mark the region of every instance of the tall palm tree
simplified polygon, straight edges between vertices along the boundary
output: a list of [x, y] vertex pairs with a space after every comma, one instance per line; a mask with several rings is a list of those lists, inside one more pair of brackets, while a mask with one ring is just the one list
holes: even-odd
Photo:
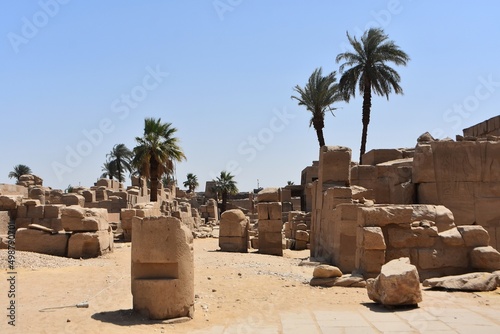
[[312, 115], [309, 125], [315, 127], [320, 148], [325, 145], [323, 133], [324, 123], [324, 118], [326, 110], [331, 111], [337, 109], [331, 107], [332, 103], [342, 100], [338, 90], [338, 86], [336, 82], [335, 71], [325, 76], [322, 76], [322, 68], [320, 67], [313, 72], [304, 88], [297, 85], [293, 88], [300, 96], [291, 96], [292, 99], [296, 99], [298, 101], [298, 105], [304, 105], [312, 114]]
[[231, 194], [238, 194], [238, 189], [236, 185], [238, 183], [234, 180], [234, 176], [230, 173], [225, 171], [221, 171], [220, 176], [213, 180], [215, 183], [215, 191], [222, 196], [222, 200], [221, 209], [221, 213], [226, 210], [228, 195]]
[[132, 170], [131, 164], [133, 156], [133, 152], [124, 145], [126, 144], [116, 144], [113, 148], [111, 152], [107, 156], [110, 163], [114, 164], [116, 171], [116, 175], [115, 175], [120, 183], [123, 182], [124, 176], [124, 172], [128, 170], [129, 174]]
[[101, 178], [106, 178], [113, 179], [117, 174], [116, 164], [115, 163], [111, 161], [106, 161], [108, 162], [103, 163], [101, 171], [103, 171], [103, 173], [101, 176]]
[[27, 165], [19, 164], [15, 166], [14, 165], [13, 171], [9, 172], [8, 177], [11, 178], [15, 178], [17, 182], [19, 179], [22, 175], [30, 174], [32, 173], [31, 169]]
[[401, 65], [405, 66], [411, 58], [403, 51], [391, 40], [390, 41], [382, 29], [376, 28], [371, 28], [363, 34], [360, 41], [346, 33], [347, 37], [354, 50], [353, 52], [348, 51], [340, 54], [336, 57], [336, 62], [344, 61], [339, 70], [342, 75], [339, 81], [339, 88], [343, 95], [344, 99], [348, 102], [351, 96], [355, 97], [356, 89], [358, 88], [363, 97], [362, 116], [362, 122], [363, 126], [359, 162], [362, 163], [361, 158], [365, 152], [366, 146], [368, 125], [370, 120], [371, 102], [372, 90], [379, 96], [386, 96], [387, 100], [389, 99], [389, 93], [403, 94], [403, 90], [399, 84], [400, 80], [399, 74], [392, 68], [385, 63], [391, 62], [397, 65]]
[[197, 178], [197, 176], [192, 173], [188, 173], [186, 177], [188, 179], [183, 183], [184, 187], [188, 187], [188, 188], [190, 192], [194, 192], [194, 191], [199, 185]]
[[160, 180], [163, 174], [173, 171], [175, 161], [181, 161], [186, 159], [185, 155], [180, 147], [178, 138], [173, 135], [178, 131], [171, 123], [162, 123], [161, 118], [157, 119], [151, 118], [146, 118], [144, 125], [144, 133], [143, 137], [136, 137], [137, 145], [134, 149], [134, 154], [133, 165], [140, 170], [141, 175], [145, 176], [150, 179], [151, 191], [151, 201], [157, 201], [157, 194]]

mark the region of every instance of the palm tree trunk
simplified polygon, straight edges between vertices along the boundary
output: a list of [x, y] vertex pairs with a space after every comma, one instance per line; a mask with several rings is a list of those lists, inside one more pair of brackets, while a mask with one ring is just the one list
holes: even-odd
[[155, 158], [151, 158], [150, 161], [150, 168], [151, 192], [150, 201], [155, 202], [157, 201], [157, 196], [159, 184], [158, 173], [158, 163]]
[[[320, 148], [324, 146], [325, 146], [325, 142], [323, 134], [324, 120], [321, 116], [313, 116], [313, 125], [316, 131], [319, 144]], [[315, 114], [317, 115], [322, 115], [321, 112], [322, 111], [320, 111]]]
[[122, 174], [121, 176], [122, 171], [120, 163], [120, 161], [118, 158], [117, 162], [118, 178], [119, 183], [123, 182], [122, 181]]
[[371, 85], [369, 81], [370, 80], [366, 80], [364, 87], [363, 103], [362, 110], [362, 121], [363, 127], [362, 131], [361, 146], [360, 151], [359, 164], [362, 164], [362, 156], [365, 152], [366, 148], [367, 136], [368, 126], [370, 121], [371, 99]]

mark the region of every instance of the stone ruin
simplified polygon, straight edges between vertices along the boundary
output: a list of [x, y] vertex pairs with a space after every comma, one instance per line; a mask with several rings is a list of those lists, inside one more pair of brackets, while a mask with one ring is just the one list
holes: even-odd
[[162, 216], [160, 217], [144, 217], [135, 219], [132, 224], [134, 232], [132, 236], [131, 267], [131, 286], [133, 298], [133, 309], [138, 312], [152, 319], [160, 320], [183, 317], [194, 317], [194, 277], [193, 238], [191, 232], [178, 218]]
[[244, 253], [248, 252], [249, 238], [248, 229], [249, 231], [249, 219], [240, 209], [231, 209], [222, 213], [220, 222], [219, 245], [221, 251], [234, 252], [240, 252]]
[[283, 239], [282, 230], [283, 226], [282, 217], [282, 204], [280, 201], [280, 194], [278, 188], [266, 188], [258, 193], [258, 245], [259, 253], [265, 254], [283, 256]]
[[[492, 271], [500, 269], [500, 255], [496, 237], [491, 238], [492, 233], [497, 233], [500, 223], [498, 211], [493, 210], [494, 197], [466, 197], [464, 201], [459, 190], [465, 187], [494, 191], [494, 180], [500, 180], [492, 175], [492, 166], [499, 161], [500, 154], [493, 155], [492, 146], [496, 147], [497, 142], [438, 142], [430, 145], [435, 155], [432, 159], [435, 164], [425, 163], [423, 168], [433, 171], [432, 175], [442, 176], [444, 185], [439, 181], [434, 183], [444, 186], [443, 198], [455, 198], [445, 203], [458, 209], [454, 212], [436, 201], [429, 201], [434, 204], [416, 204], [412, 202], [398, 205], [390, 204], [379, 204], [378, 198], [383, 203], [397, 197], [407, 200], [415, 197], [404, 195], [408, 189], [420, 189], [421, 183], [407, 183], [416, 174], [422, 173], [422, 164], [418, 157], [420, 153], [418, 145], [415, 154], [416, 163], [403, 158], [388, 163], [384, 162], [368, 167], [377, 177], [371, 179], [373, 190], [352, 185], [351, 174], [355, 169], [358, 174], [364, 167], [351, 165], [351, 150], [344, 147], [323, 147], [320, 152], [318, 179], [311, 184], [313, 199], [311, 230], [311, 257], [337, 266], [344, 272], [354, 272], [362, 274], [365, 278], [378, 276], [383, 265], [391, 260], [407, 256], [417, 268], [421, 278], [461, 274], [472, 271]], [[476, 160], [469, 157], [471, 151], [485, 153]], [[460, 177], [474, 175], [473, 179], [465, 181]], [[373, 163], [377, 162], [377, 154], [373, 154]], [[465, 206], [458, 208], [458, 202]], [[437, 172], [438, 165], [442, 172]], [[416, 197], [421, 196], [419, 191]]]

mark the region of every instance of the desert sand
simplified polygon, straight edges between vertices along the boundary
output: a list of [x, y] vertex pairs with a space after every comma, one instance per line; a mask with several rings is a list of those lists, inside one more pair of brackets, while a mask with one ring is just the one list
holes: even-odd
[[[194, 319], [179, 323], [151, 321], [132, 312], [132, 297], [130, 289], [130, 243], [116, 243], [114, 252], [96, 259], [78, 260], [50, 257], [32, 253], [17, 252], [16, 285], [16, 327], [9, 326], [4, 315], [0, 324], [0, 333], [211, 333], [212, 329], [231, 324], [239, 324], [241, 333], [250, 333], [252, 328], [266, 323], [279, 321], [279, 312], [288, 311], [298, 312], [313, 309], [327, 309], [340, 305], [346, 309], [372, 304], [363, 288], [329, 288], [311, 287], [308, 283], [312, 276], [313, 267], [299, 264], [309, 256], [309, 251], [294, 251], [286, 250], [283, 257], [264, 255], [253, 252], [245, 254], [219, 252], [217, 239], [195, 239], [195, 287], [196, 299]], [[452, 298], [458, 303], [500, 311], [500, 288], [492, 292], [474, 293], [434, 291], [425, 291], [424, 297], [432, 295], [433, 300]], [[7, 297], [5, 250], [0, 256], [3, 277], [1, 286], [0, 308], [6, 311]], [[76, 308], [75, 304], [88, 302], [89, 308]]]

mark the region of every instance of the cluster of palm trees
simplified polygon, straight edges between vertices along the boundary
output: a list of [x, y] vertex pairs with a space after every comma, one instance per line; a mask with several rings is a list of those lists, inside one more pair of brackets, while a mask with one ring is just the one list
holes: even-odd
[[297, 85], [293, 88], [299, 95], [291, 97], [297, 100], [299, 105], [304, 105], [312, 114], [310, 125], [315, 128], [320, 148], [325, 145], [323, 133], [325, 112], [337, 109], [332, 107], [333, 103], [341, 101], [349, 102], [350, 98], [354, 98], [357, 90], [363, 96], [362, 115], [362, 131], [359, 164], [362, 164], [362, 156], [365, 152], [366, 146], [368, 127], [370, 119], [372, 91], [379, 96], [385, 96], [388, 100], [390, 93], [402, 94], [403, 90], [399, 84], [401, 79], [398, 73], [386, 63], [392, 63], [405, 66], [410, 59], [408, 55], [403, 51], [379, 28], [370, 28], [363, 35], [360, 40], [347, 34], [348, 40], [354, 51], [347, 51], [340, 54], [335, 58], [337, 63], [343, 61], [339, 68], [341, 76], [337, 84], [335, 71], [323, 77], [321, 67], [313, 72], [304, 88]]

